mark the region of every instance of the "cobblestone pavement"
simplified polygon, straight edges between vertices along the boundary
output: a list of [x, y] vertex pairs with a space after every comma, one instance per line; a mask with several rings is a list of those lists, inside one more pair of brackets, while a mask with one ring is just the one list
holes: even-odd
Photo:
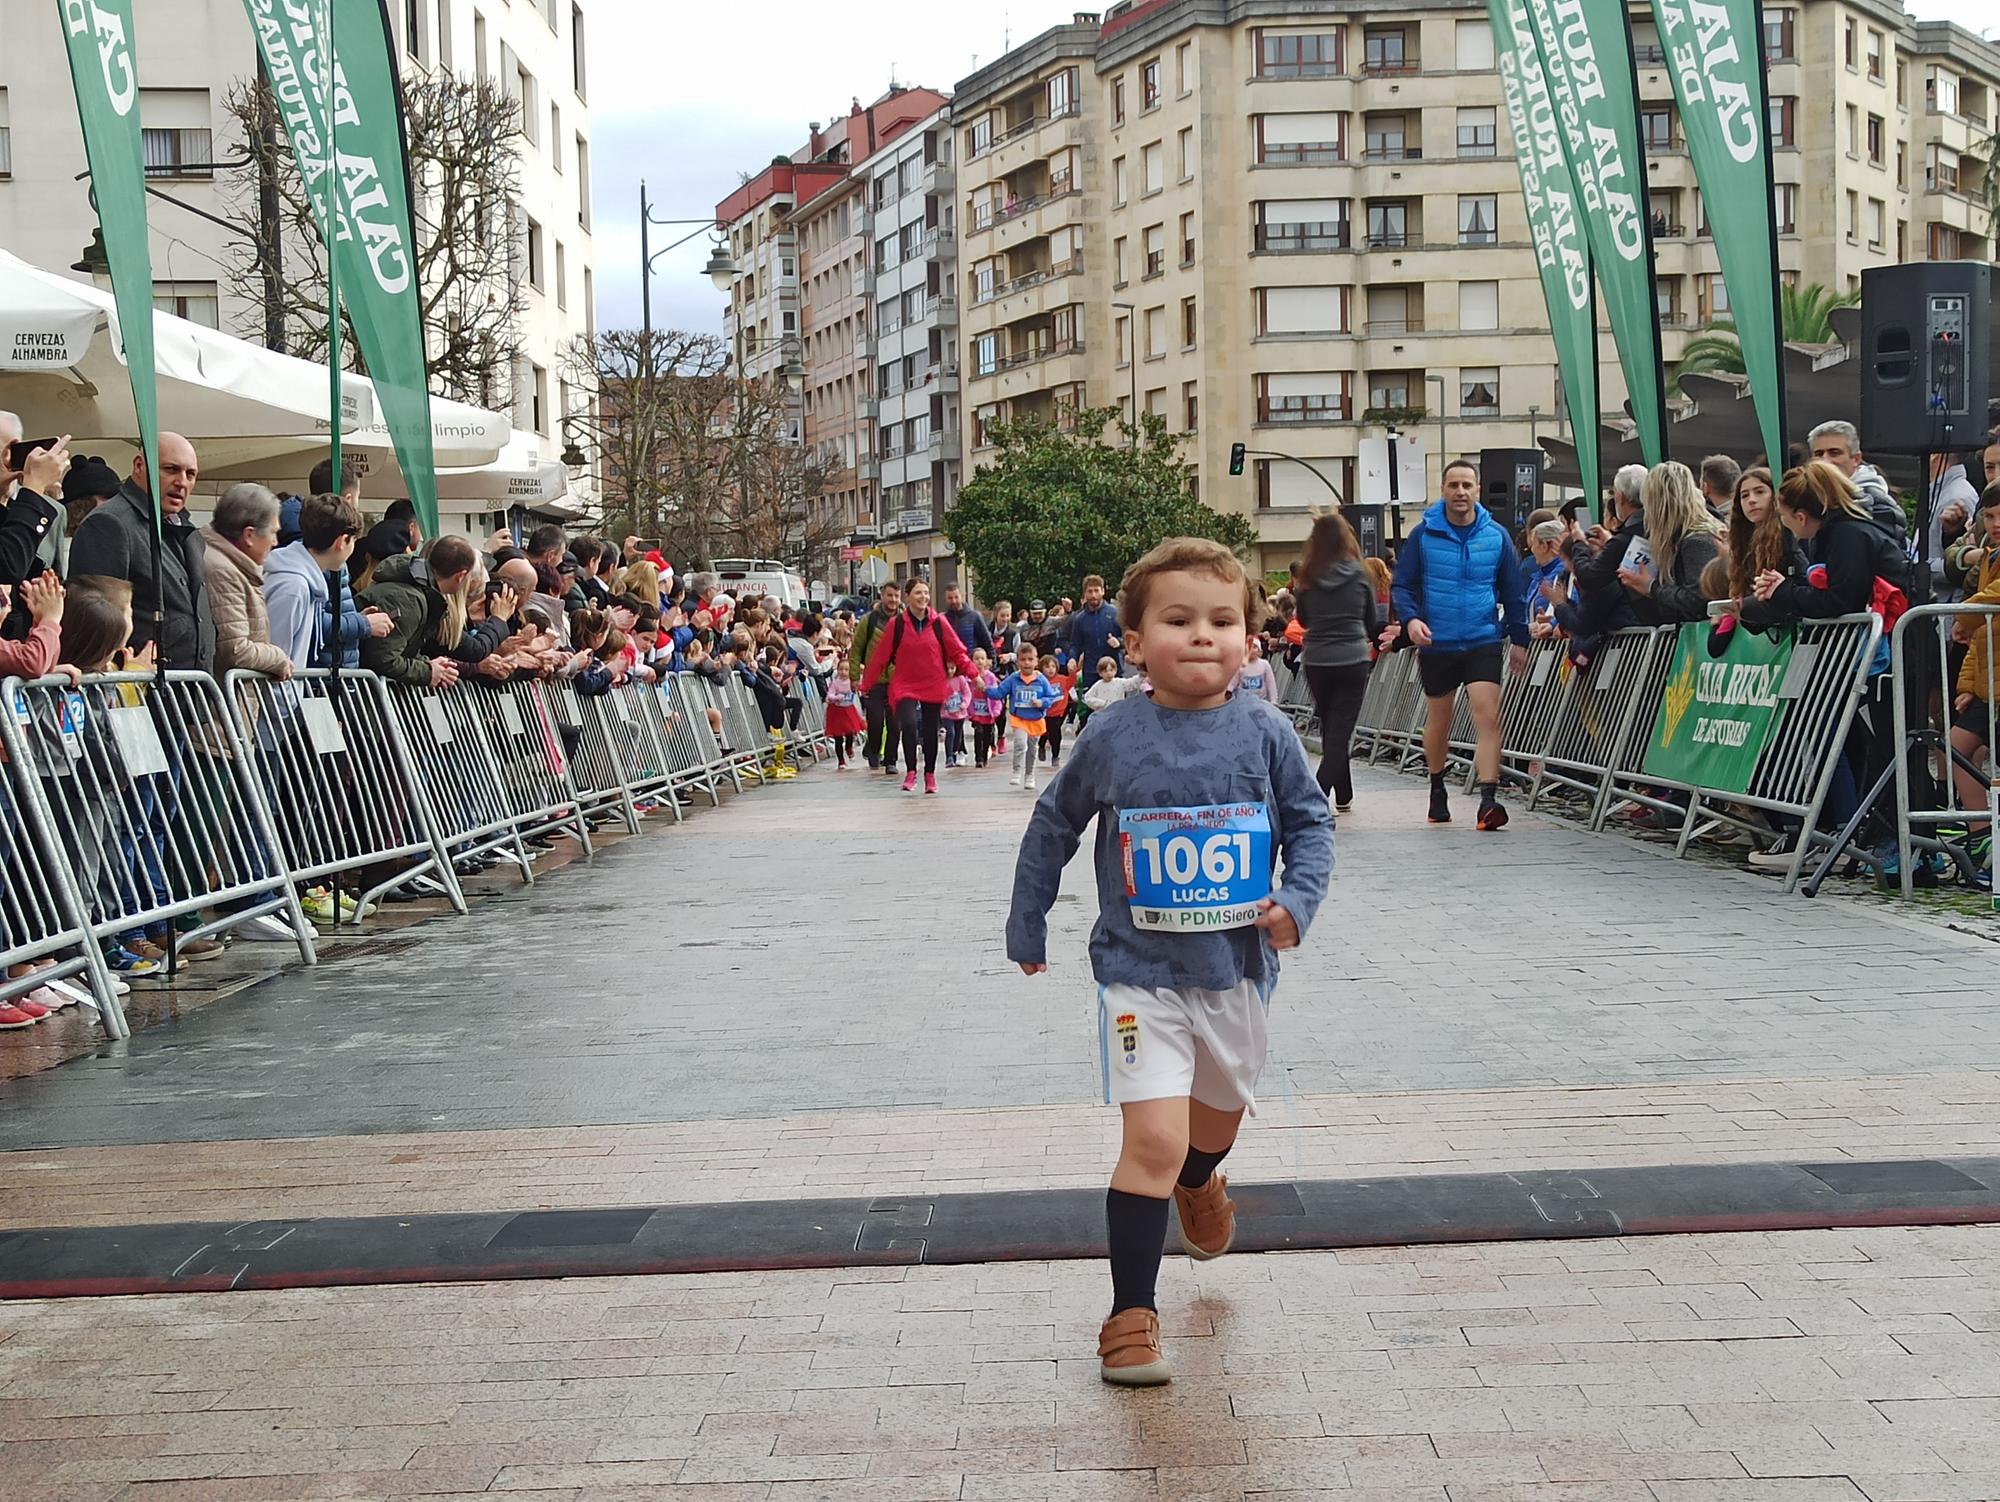
[[1203, 1265], [1170, 1258], [1160, 1287], [1167, 1351], [1180, 1373], [1172, 1388], [1138, 1393], [1103, 1388], [1092, 1352], [1105, 1289], [1101, 1266], [1085, 1263], [748, 1274], [71, 1301], [0, 1306], [0, 1494], [81, 1502], [236, 1502], [313, 1497], [461, 1497], [486, 1491], [544, 1502], [653, 1498], [691, 1502], [1138, 1502], [1980, 1502], [2000, 1494], [2000, 1229], [1809, 1232], [1237, 1257]]
[[[85, 1059], [0, 1087], [0, 1142], [27, 1147], [616, 1125], [786, 1114], [1075, 1104], [1092, 1098], [1094, 993], [1083, 948], [1094, 906], [1087, 860], [1076, 861], [1053, 920], [1052, 974], [1030, 981], [1005, 962], [1000, 943], [1014, 848], [1029, 805], [995, 770], [949, 774], [938, 798], [905, 797], [867, 773], [821, 770], [625, 844], [534, 888], [483, 901], [472, 918], [414, 929], [407, 951], [287, 973]], [[2000, 1067], [1990, 944], [1841, 900], [1786, 898], [1758, 879], [1675, 862], [1625, 840], [1522, 815], [1501, 835], [1422, 824], [1422, 790], [1385, 774], [1363, 774], [1361, 812], [1342, 821], [1334, 895], [1277, 990], [1266, 1093], [1276, 1114], [1303, 1095], [1919, 1074]]]

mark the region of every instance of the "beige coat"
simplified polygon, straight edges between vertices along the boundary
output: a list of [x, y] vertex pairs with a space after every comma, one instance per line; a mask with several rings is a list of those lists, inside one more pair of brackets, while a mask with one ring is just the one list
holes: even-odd
[[216, 628], [215, 673], [217, 677], [237, 668], [277, 674], [291, 665], [285, 651], [271, 642], [261, 566], [212, 527], [203, 528], [204, 560], [210, 605]]

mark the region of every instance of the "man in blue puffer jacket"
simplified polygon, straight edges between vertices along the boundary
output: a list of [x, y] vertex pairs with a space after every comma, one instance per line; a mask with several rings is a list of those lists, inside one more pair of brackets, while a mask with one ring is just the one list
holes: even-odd
[[1425, 754], [1431, 779], [1430, 822], [1450, 822], [1450, 808], [1444, 778], [1455, 695], [1463, 686], [1477, 735], [1475, 765], [1480, 791], [1479, 830], [1498, 830], [1509, 817], [1497, 797], [1501, 743], [1499, 708], [1503, 662], [1511, 640], [1516, 672], [1525, 660], [1527, 633], [1518, 554], [1508, 533], [1478, 501], [1480, 477], [1476, 464], [1460, 458], [1446, 465], [1442, 479], [1443, 499], [1429, 507], [1400, 553], [1391, 595], [1405, 636], [1419, 652], [1419, 675], [1427, 703]]

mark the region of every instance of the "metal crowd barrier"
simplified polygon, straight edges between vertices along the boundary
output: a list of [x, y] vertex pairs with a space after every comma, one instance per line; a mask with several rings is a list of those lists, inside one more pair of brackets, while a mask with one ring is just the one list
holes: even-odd
[[[1913, 893], [1918, 852], [1936, 852], [1951, 860], [1965, 879], [1976, 876], [1980, 866], [1972, 851], [1973, 833], [1983, 821], [1990, 844], [1994, 821], [1994, 757], [2000, 738], [2000, 643], [1995, 638], [2000, 605], [1945, 603], [1910, 608], [1898, 622], [1893, 635], [1895, 787], [1900, 889], [1906, 898]], [[1974, 699], [1961, 714], [1957, 707], [1960, 675], [1952, 670], [1953, 626], [1962, 620], [1972, 634], [1988, 633], [1983, 674], [1975, 674], [1970, 691]], [[1914, 729], [1921, 729], [1924, 762], [1932, 771], [1927, 781], [1944, 795], [1942, 807], [1919, 807], [1911, 755], [1905, 752]], [[1962, 808], [1964, 793], [1954, 774], [1960, 770], [1986, 785], [1980, 808]], [[1920, 727], [1912, 727], [1913, 695], [1924, 692]], [[1983, 765], [1975, 759], [1977, 747], [1960, 743], [1973, 740], [1984, 743]], [[1989, 849], [1985, 869], [1990, 879], [1995, 865]], [[1961, 718], [1968, 722], [1966, 734], [1958, 732]]]
[[618, 820], [630, 834], [640, 832], [633, 794], [625, 773], [631, 736], [635, 726], [628, 702], [618, 699], [622, 714], [614, 720], [606, 716], [605, 707], [611, 695], [580, 696], [572, 682], [561, 680], [524, 686], [539, 702], [531, 706], [553, 731], [553, 743], [542, 748], [552, 765], [559, 759], [566, 761], [568, 788], [586, 823]]

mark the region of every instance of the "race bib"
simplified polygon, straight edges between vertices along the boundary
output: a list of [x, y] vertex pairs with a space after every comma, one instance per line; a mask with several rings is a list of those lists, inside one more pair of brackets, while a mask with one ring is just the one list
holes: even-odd
[[1011, 696], [1010, 707], [1013, 714], [1023, 718], [1040, 719], [1046, 710], [1038, 686], [1016, 686]]
[[1266, 805], [1259, 801], [1188, 808], [1148, 808], [1120, 810], [1118, 824], [1126, 892], [1136, 929], [1182, 932], [1250, 926], [1259, 915], [1258, 903], [1271, 893], [1272, 833]]
[[837, 707], [849, 707], [855, 704], [856, 696], [852, 689], [835, 689], [828, 700], [830, 704]]
[[943, 713], [948, 716], [957, 716], [966, 712], [966, 700], [963, 694], [954, 693], [946, 700]]
[[1260, 671], [1255, 673], [1245, 673], [1240, 680], [1240, 687], [1245, 691], [1251, 693], [1262, 693], [1265, 685], [1265, 673]]

